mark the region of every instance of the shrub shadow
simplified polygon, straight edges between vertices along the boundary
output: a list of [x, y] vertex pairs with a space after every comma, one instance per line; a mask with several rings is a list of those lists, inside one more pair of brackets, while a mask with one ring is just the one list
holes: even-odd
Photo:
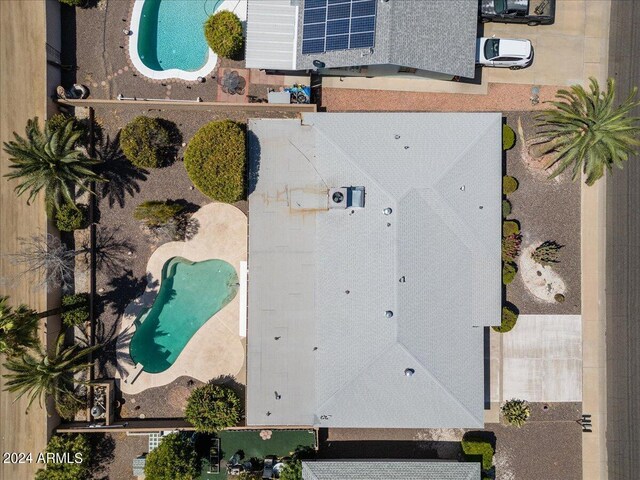
[[257, 136], [249, 130], [246, 135], [247, 140], [246, 185], [246, 197], [248, 198], [250, 194], [254, 192], [259, 179], [260, 163], [261, 149], [260, 142]]

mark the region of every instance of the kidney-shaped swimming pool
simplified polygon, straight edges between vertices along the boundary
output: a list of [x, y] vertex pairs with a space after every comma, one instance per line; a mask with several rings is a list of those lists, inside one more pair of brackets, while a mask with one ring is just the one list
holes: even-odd
[[130, 342], [130, 354], [134, 362], [142, 364], [144, 372], [158, 373], [166, 370], [174, 363], [190, 339], [211, 317], [231, 301], [235, 296], [239, 286], [237, 273], [233, 266], [222, 260], [212, 260], [193, 262], [180, 257], [175, 257], [168, 260], [163, 267], [160, 288], [152, 307], [141, 314], [136, 321], [136, 329]]

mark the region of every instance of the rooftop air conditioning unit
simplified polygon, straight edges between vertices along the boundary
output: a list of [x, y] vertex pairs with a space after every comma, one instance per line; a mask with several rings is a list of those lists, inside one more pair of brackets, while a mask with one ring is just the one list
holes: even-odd
[[344, 187], [339, 188], [333, 188], [329, 189], [328, 196], [328, 203], [330, 209], [347, 209], [348, 192], [348, 188]]

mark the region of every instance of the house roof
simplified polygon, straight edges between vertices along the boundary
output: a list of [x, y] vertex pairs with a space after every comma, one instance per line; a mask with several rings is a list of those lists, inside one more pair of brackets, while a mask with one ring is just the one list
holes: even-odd
[[[255, 184], [250, 195], [248, 367], [247, 420], [250, 425], [317, 425], [323, 427], [478, 427], [483, 425], [483, 326], [500, 324], [501, 301], [501, 115], [497, 113], [384, 113], [332, 114], [304, 114], [301, 120], [250, 120], [249, 146]], [[360, 186], [365, 187], [365, 208], [340, 210], [327, 208], [328, 188]], [[414, 376], [404, 376], [407, 368], [414, 369]]]
[[[465, 77], [473, 77], [475, 70], [475, 56], [478, 14], [477, 0], [411, 0], [376, 2], [376, 23], [374, 47], [331, 51], [322, 53], [302, 54], [304, 0], [249, 0], [247, 24], [247, 67], [253, 68], [305, 70], [316, 68], [312, 61], [319, 60], [330, 68], [388, 64]], [[278, 4], [281, 11], [287, 10], [287, 14], [279, 16], [277, 21], [263, 22], [259, 20], [254, 24], [252, 18], [263, 18], [263, 12], [274, 10]], [[294, 48], [293, 62], [289, 55], [292, 43]], [[271, 57], [276, 55], [284, 60], [273, 61]]]
[[364, 478], [371, 480], [404, 480], [408, 479], [417, 480], [476, 480], [480, 478], [481, 471], [479, 463], [475, 462], [466, 463], [433, 461], [406, 461], [388, 460], [372, 461], [347, 460], [343, 461], [302, 461], [302, 480], [360, 480]]

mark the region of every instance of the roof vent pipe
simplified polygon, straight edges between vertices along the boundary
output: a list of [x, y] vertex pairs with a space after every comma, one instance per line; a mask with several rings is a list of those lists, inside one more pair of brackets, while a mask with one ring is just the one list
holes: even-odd
[[411, 377], [415, 374], [415, 370], [412, 368], [406, 368], [404, 371], [405, 376], [410, 377]]
[[385, 313], [385, 317], [388, 318], [392, 318], [394, 314], [393, 313], [392, 311], [388, 310]]
[[392, 213], [392, 209], [388, 207], [383, 210], [384, 215], [390, 215]]

